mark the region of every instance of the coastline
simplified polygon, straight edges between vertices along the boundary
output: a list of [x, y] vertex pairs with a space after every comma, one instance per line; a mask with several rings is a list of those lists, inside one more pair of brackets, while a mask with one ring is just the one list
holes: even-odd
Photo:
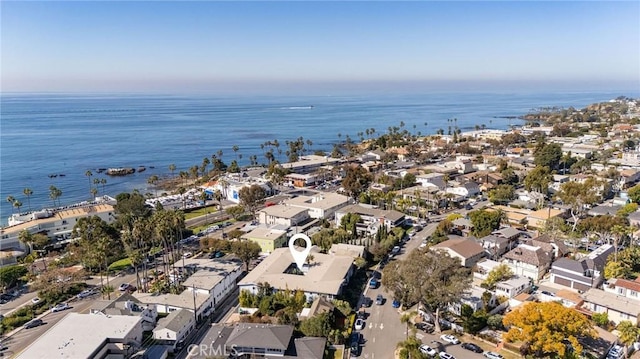
[[[547, 105], [572, 106], [610, 100], [620, 93], [568, 94], [464, 94], [446, 93], [399, 97], [390, 95], [372, 98], [351, 96], [339, 97], [308, 97], [238, 98], [233, 100], [204, 97], [179, 99], [152, 110], [147, 108], [147, 98], [138, 103], [135, 97], [131, 109], [122, 107], [121, 97], [92, 100], [85, 98], [57, 96], [56, 101], [64, 101], [64, 113], [47, 105], [47, 95], [40, 101], [37, 96], [29, 96], [29, 100], [13, 105], [3, 96], [2, 152], [3, 171], [0, 188], [3, 199], [11, 195], [23, 201], [23, 211], [28, 209], [27, 201], [22, 194], [24, 188], [32, 188], [31, 206], [34, 210], [50, 206], [49, 188], [52, 184], [63, 190], [62, 203], [74, 203], [90, 198], [89, 181], [104, 177], [108, 183], [98, 187], [99, 193], [113, 196], [136, 189], [143, 193], [153, 190], [147, 179], [154, 174], [163, 180], [202, 163], [202, 159], [223, 150], [222, 160], [227, 164], [237, 159], [242, 167], [248, 165], [250, 156], [256, 156], [258, 162], [266, 162], [263, 142], [279, 139], [283, 150], [287, 141], [301, 136], [312, 141], [311, 152], [321, 149], [329, 152], [335, 143], [344, 142], [348, 135], [352, 141], [361, 142], [358, 134], [365, 130], [365, 125], [377, 129], [372, 138], [403, 121], [410, 132], [434, 133], [439, 129], [447, 130], [449, 126], [467, 130], [481, 123], [489, 128], [504, 129], [519, 120], [501, 117], [522, 116], [532, 109]], [[145, 165], [147, 171], [121, 177], [110, 177], [95, 172], [100, 167], [136, 167]], [[2, 224], [14, 209], [5, 201], [1, 201]], [[281, 109], [288, 106], [314, 104], [314, 109], [301, 111]], [[37, 121], [49, 119], [49, 130], [43, 132]], [[285, 154], [278, 155], [276, 147], [271, 146], [278, 161], [286, 162]], [[194, 110], [183, 106], [187, 100], [200, 106]], [[113, 127], [111, 131], [97, 131], [96, 125]], [[50, 173], [65, 173], [66, 177], [46, 178]], [[178, 167], [173, 175], [168, 168], [171, 162]], [[94, 171], [90, 180], [84, 175], [87, 170]], [[39, 115], [32, 115], [34, 109], [42, 108]], [[240, 146], [237, 153], [231, 149], [235, 145]], [[150, 96], [153, 101], [164, 98]], [[28, 148], [23, 143], [33, 143]], [[457, 119], [455, 124], [448, 119]]]

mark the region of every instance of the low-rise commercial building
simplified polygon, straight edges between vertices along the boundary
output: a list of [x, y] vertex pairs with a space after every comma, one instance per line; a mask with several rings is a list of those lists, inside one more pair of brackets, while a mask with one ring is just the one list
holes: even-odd
[[140, 348], [143, 337], [143, 330], [141, 318], [137, 316], [69, 313], [56, 324], [40, 336], [16, 358], [23, 359], [31, 359], [54, 358], [66, 359], [89, 358], [111, 358], [115, 359], [128, 357]]

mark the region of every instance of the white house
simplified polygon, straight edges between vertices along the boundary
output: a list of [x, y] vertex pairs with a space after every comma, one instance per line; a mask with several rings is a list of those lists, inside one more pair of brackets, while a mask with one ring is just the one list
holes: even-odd
[[508, 280], [497, 283], [495, 293], [498, 296], [504, 296], [508, 298], [513, 298], [522, 293], [526, 292], [530, 289], [531, 285], [531, 279], [526, 277], [515, 277]]
[[268, 226], [273, 225], [281, 225], [287, 227], [295, 226], [310, 218], [307, 210], [303, 208], [277, 204], [278, 205], [268, 206], [258, 212], [259, 222]]
[[320, 219], [328, 219], [332, 218], [337, 210], [346, 206], [350, 203], [350, 198], [346, 196], [330, 192], [318, 192], [318, 193], [308, 196], [301, 195], [291, 199], [285, 200], [284, 204], [291, 207], [304, 209], [307, 211], [309, 218]]
[[627, 298], [638, 301], [640, 301], [640, 278], [633, 281], [625, 279], [613, 278], [606, 281], [603, 285], [603, 290], [606, 292], [611, 293]]
[[179, 309], [172, 312], [166, 317], [160, 319], [157, 326], [153, 331], [153, 338], [161, 344], [168, 345], [175, 349], [178, 344], [195, 328], [195, 321], [193, 312], [185, 309]]
[[636, 300], [625, 297], [619, 296], [613, 293], [603, 291], [603, 290], [593, 288], [580, 295], [584, 301], [583, 308], [595, 313], [607, 313], [609, 320], [617, 324], [623, 321], [630, 321], [635, 325], [639, 325], [640, 311], [640, 306]]

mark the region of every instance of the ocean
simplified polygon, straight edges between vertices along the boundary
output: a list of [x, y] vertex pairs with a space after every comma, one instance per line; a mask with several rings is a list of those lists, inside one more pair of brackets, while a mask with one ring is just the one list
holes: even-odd
[[[503, 129], [522, 122], [500, 117], [523, 115], [535, 108], [553, 106], [582, 108], [594, 102], [607, 101], [619, 96], [640, 97], [639, 93], [619, 92], [475, 92], [421, 93], [397, 95], [283, 96], [211, 96], [116, 94], [1, 94], [0, 99], [0, 216], [2, 225], [15, 209], [5, 199], [11, 195], [22, 202], [21, 211], [29, 210], [29, 202], [23, 192], [24, 188], [31, 188], [30, 207], [34, 210], [52, 206], [48, 187], [53, 185], [62, 190], [61, 204], [69, 204], [89, 199], [93, 178], [106, 178], [107, 184], [98, 186], [99, 194], [115, 195], [122, 192], [137, 189], [143, 193], [152, 192], [147, 182], [150, 175], [170, 176], [169, 165], [176, 164], [176, 175], [221, 150], [223, 161], [228, 164], [242, 154], [241, 164], [248, 164], [250, 155], [257, 155], [259, 162], [266, 162], [260, 144], [278, 139], [284, 152], [287, 140], [294, 140], [301, 136], [312, 141], [311, 150], [331, 150], [333, 144], [349, 136], [355, 141], [359, 140], [358, 133], [374, 127], [376, 136], [403, 122], [406, 129], [412, 133], [431, 134], [441, 128], [446, 132], [454, 123], [446, 120], [456, 118], [456, 124], [463, 132], [483, 124], [488, 128]], [[123, 177], [112, 177], [95, 172], [97, 168], [146, 166], [147, 171]], [[88, 169], [94, 174], [90, 179], [85, 174]], [[233, 146], [239, 146], [237, 154], [232, 150]], [[286, 161], [285, 153], [279, 159]]]

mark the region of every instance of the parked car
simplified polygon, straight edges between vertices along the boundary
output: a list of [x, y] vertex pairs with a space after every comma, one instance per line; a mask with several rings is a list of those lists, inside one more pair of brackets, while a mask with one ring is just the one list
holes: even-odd
[[25, 324], [24, 327], [26, 329], [34, 328], [44, 324], [44, 322], [40, 319], [33, 319]]
[[77, 298], [80, 299], [86, 298], [91, 296], [97, 292], [93, 289], [86, 289], [88, 290], [84, 290], [77, 295]]
[[33, 304], [37, 304], [42, 300], [38, 297], [34, 297], [34, 299], [33, 297], [31, 301], [32, 303]]
[[371, 278], [371, 280], [369, 282], [369, 286], [371, 289], [375, 289], [377, 288], [379, 283], [377, 279], [375, 278]]
[[423, 331], [427, 333], [433, 333], [435, 329], [433, 325], [429, 323], [424, 322], [414, 323], [415, 328]]
[[351, 334], [350, 341], [350, 355], [352, 358], [360, 355], [360, 350], [361, 334], [358, 332], [354, 332]]
[[450, 354], [445, 352], [440, 352], [439, 355], [440, 359], [457, 359], [452, 355]]
[[359, 318], [357, 320], [356, 318], [355, 324], [354, 326], [355, 330], [363, 330], [365, 325], [365, 323], [363, 319]]
[[397, 255], [401, 250], [400, 246], [394, 246], [392, 250], [391, 249], [391, 254], [393, 255]]
[[58, 303], [60, 304], [56, 304], [51, 310], [52, 314], [53, 313], [66, 310], [72, 308], [66, 303]]
[[192, 256], [194, 254], [191, 252], [186, 252], [184, 253], [183, 254], [183, 258], [188, 258]]
[[460, 343], [459, 339], [452, 335], [449, 335], [445, 334], [440, 336], [440, 339], [451, 344], [460, 344]]
[[401, 304], [400, 301], [394, 299], [392, 303], [392, 307], [395, 308], [399, 308]]
[[371, 307], [372, 303], [373, 305], [373, 300], [369, 297], [363, 297], [362, 303], [362, 307]]
[[427, 355], [431, 356], [435, 356], [437, 354], [436, 350], [425, 344], [424, 344], [419, 347], [420, 352]]
[[494, 352], [488, 351], [489, 352], [484, 352], [483, 356], [490, 359], [504, 359], [504, 357], [503, 356], [499, 354]]
[[483, 349], [477, 345], [473, 343], [464, 343], [460, 346], [463, 348], [470, 351], [477, 353], [483, 353]]
[[384, 296], [383, 298], [382, 294], [378, 294], [376, 298], [376, 304], [379, 305], [383, 305], [384, 303]]
[[119, 291], [125, 291], [129, 289], [130, 285], [129, 283], [122, 283], [119, 287]]

